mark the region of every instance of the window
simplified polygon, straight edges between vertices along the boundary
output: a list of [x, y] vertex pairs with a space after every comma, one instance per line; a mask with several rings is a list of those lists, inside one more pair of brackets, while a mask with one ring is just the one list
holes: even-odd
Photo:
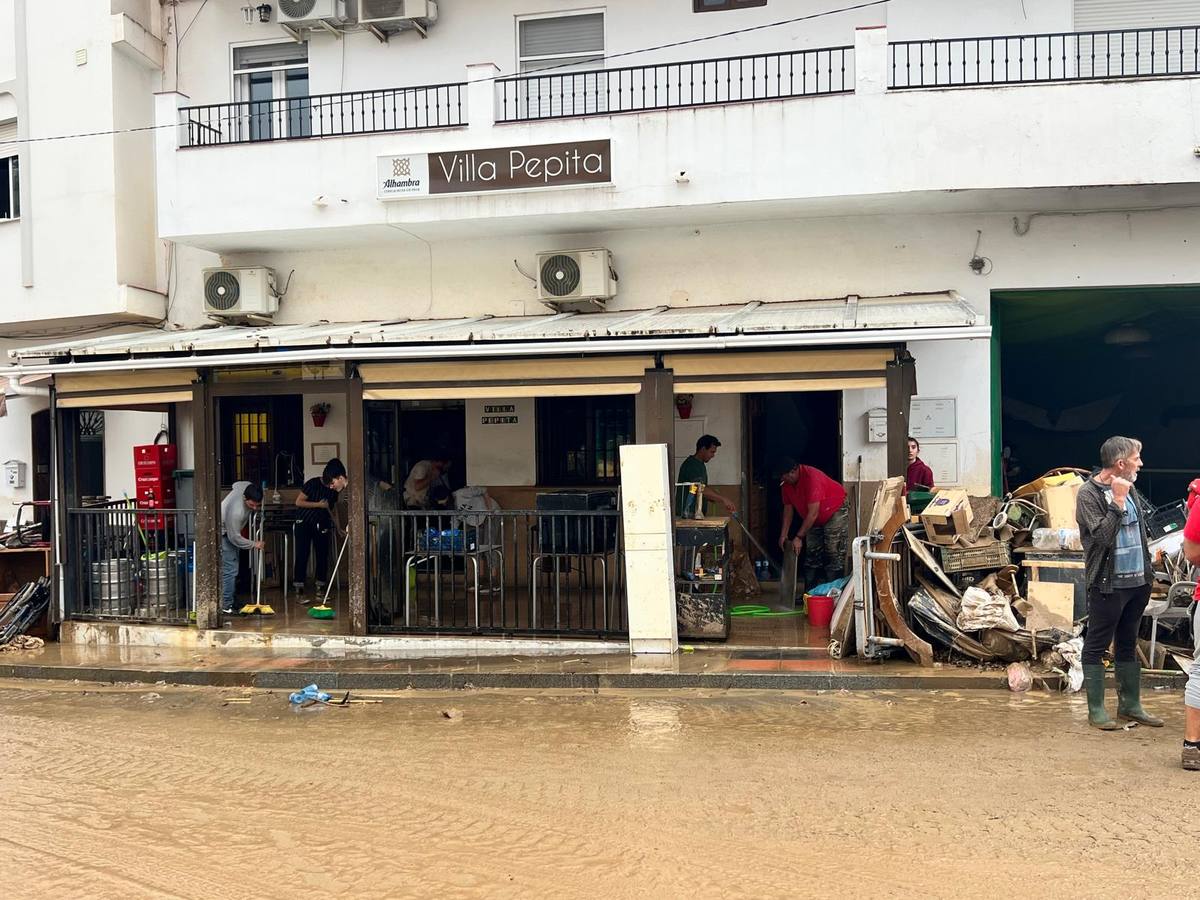
[[631, 395], [610, 397], [583, 397], [539, 398], [537, 408], [538, 456], [539, 483], [548, 486], [603, 485], [619, 483], [619, 446], [632, 442], [634, 435], [634, 399]]
[[0, 158], [0, 220], [18, 219], [20, 215], [19, 186], [19, 167], [17, 155], [4, 158]]
[[603, 96], [604, 84], [595, 72], [604, 68], [605, 37], [603, 12], [524, 18], [517, 19], [518, 72], [536, 75], [538, 80], [526, 84], [519, 99], [523, 116], [533, 118], [601, 112], [606, 108]]
[[312, 109], [309, 97], [308, 44], [289, 41], [262, 45], [234, 47], [233, 55], [234, 101], [247, 104], [241, 116], [229, 125], [236, 130], [241, 129], [240, 140], [261, 141], [282, 138], [308, 137], [312, 134]]
[[761, 7], [767, 5], [767, 0], [693, 0], [693, 12], [724, 11], [755, 7]]
[[221, 481], [225, 487], [242, 480], [270, 486], [293, 486], [302, 483], [304, 471], [303, 442], [303, 399], [299, 394], [273, 397], [223, 398], [220, 407]]

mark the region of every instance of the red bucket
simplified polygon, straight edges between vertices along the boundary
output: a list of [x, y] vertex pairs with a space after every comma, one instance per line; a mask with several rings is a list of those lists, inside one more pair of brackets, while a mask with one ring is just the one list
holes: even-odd
[[809, 624], [815, 628], [825, 629], [830, 627], [836, 601], [835, 597], [829, 596], [807, 595], [805, 599]]

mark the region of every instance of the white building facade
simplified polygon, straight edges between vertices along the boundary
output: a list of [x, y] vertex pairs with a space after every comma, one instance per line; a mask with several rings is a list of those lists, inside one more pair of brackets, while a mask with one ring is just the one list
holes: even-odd
[[[640, 375], [631, 438], [672, 440], [677, 461], [704, 431], [723, 441], [710, 475], [760, 511], [773, 503], [772, 456], [789, 448], [849, 483], [875, 483], [897, 469], [898, 428], [918, 433], [940, 483], [983, 494], [1002, 488], [1000, 337], [992, 328], [998, 298], [1039, 292], [1189, 290], [1200, 282], [1200, 96], [1197, 92], [1199, 2], [893, 0], [840, 12], [815, 0], [614, 2], [588, 5], [550, 0], [248, 4], [227, 0], [116, 4], [34, 56], [64, 67], [41, 85], [28, 48], [49, 33], [38, 4], [7, 0], [21, 34], [0, 62], [0, 129], [15, 119], [19, 139], [95, 131], [119, 134], [16, 146], [21, 172], [19, 221], [0, 223], [5, 327], [15, 333], [138, 322], [158, 326], [102, 341], [49, 339], [17, 358], [24, 377], [100, 376], [115, 370], [202, 373], [223, 366], [342, 364], [369, 403], [436, 404], [452, 397], [453, 373], [394, 368], [420, 361], [604, 358], [617, 367], [590, 382], [634, 377], [612, 361], [633, 353], [632, 369], [668, 371], [691, 416], [657, 422]], [[525, 370], [493, 388], [459, 391], [465, 481], [525, 509], [536, 487], [566, 483], [550, 405]], [[232, 328], [205, 303], [206, 269], [269, 268], [280, 297], [268, 323]], [[540, 253], [609, 250], [613, 273], [598, 312], [545, 302]], [[307, 476], [321, 467], [311, 445], [337, 445], [344, 456], [371, 414], [343, 403], [340, 386], [303, 390], [303, 405], [331, 401], [330, 422], [297, 436]], [[190, 465], [191, 403], [152, 380]], [[79, 49], [87, 49], [87, 111], [55, 102], [52, 90], [70, 91]], [[884, 371], [912, 357], [916, 400], [910, 423], [906, 389]], [[79, 248], [80, 264], [55, 264], [63, 244]], [[158, 416], [149, 400], [124, 415]], [[780, 393], [814, 395], [781, 406]]]

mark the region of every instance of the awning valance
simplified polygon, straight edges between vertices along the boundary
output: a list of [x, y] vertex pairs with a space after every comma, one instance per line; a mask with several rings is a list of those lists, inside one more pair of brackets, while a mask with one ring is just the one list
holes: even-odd
[[602, 356], [563, 359], [514, 359], [364, 364], [358, 368], [364, 387], [363, 398], [375, 400], [438, 399], [476, 399], [637, 394], [640, 390], [645, 370], [655, 365], [652, 355]]
[[57, 405], [61, 408], [102, 408], [154, 406], [177, 402], [189, 402], [192, 398], [192, 384], [198, 376], [194, 368], [129, 372], [112, 372], [89, 374], [60, 374], [56, 376]]
[[757, 352], [665, 354], [664, 367], [674, 370], [674, 390], [679, 393], [754, 393], [841, 390], [885, 387], [886, 364], [894, 358], [894, 350], [883, 348], [854, 348], [839, 350], [789, 350]]

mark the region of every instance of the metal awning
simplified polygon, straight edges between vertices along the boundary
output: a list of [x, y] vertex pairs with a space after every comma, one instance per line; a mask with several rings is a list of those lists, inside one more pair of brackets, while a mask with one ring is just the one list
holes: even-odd
[[433, 360], [530, 356], [878, 345], [918, 340], [979, 339], [990, 337], [990, 327], [978, 324], [977, 314], [956, 292], [742, 304], [506, 317], [485, 316], [432, 320], [407, 320], [253, 326], [221, 325], [187, 331], [141, 331], [37, 346], [9, 351], [19, 373], [48, 373], [255, 365], [352, 360]]

